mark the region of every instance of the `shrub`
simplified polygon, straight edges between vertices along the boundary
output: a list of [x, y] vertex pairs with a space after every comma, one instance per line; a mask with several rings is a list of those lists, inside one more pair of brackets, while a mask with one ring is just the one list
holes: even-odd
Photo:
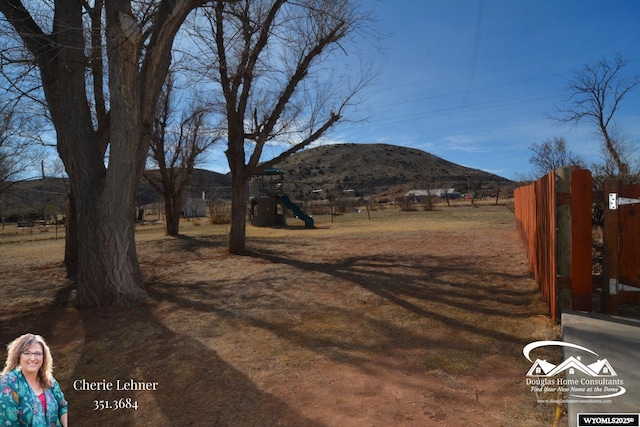
[[231, 207], [230, 203], [217, 199], [209, 200], [207, 204], [208, 212], [209, 219], [211, 224], [227, 224], [231, 222]]
[[430, 196], [421, 197], [420, 200], [420, 204], [422, 208], [423, 211], [430, 211], [434, 210], [434, 209], [441, 200], [440, 196], [434, 195], [428, 195]]

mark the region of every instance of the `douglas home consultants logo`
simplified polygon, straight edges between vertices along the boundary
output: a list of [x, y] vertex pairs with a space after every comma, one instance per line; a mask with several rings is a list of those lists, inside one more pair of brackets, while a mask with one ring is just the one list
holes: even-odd
[[[560, 341], [535, 341], [523, 347], [523, 355], [532, 365], [526, 375], [526, 385], [531, 387], [531, 391], [536, 393], [553, 392], [565, 393], [569, 399], [574, 398], [592, 400], [610, 399], [625, 394], [626, 390], [623, 386], [623, 380], [619, 378], [614, 368], [606, 358], [602, 358], [595, 352], [585, 347], [572, 343]], [[570, 348], [577, 350], [578, 356], [570, 356], [560, 363], [555, 364], [545, 360], [531, 358], [531, 353], [536, 349], [550, 346]]]

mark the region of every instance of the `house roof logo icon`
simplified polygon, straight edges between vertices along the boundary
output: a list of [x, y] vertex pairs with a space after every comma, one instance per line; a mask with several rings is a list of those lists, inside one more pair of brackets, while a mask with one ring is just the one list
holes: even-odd
[[581, 357], [570, 356], [561, 363], [556, 365], [545, 360], [536, 359], [534, 362], [530, 356], [531, 351], [539, 347], [552, 346], [557, 346], [574, 348], [598, 356], [598, 354], [588, 348], [574, 344], [560, 341], [538, 341], [529, 344], [523, 348], [523, 355], [533, 364], [527, 373], [528, 377], [554, 377], [566, 371], [573, 373], [580, 372], [588, 376], [595, 377], [615, 377], [618, 375], [607, 359], [599, 359], [595, 362], [588, 365], [581, 361]]
[[[537, 393], [544, 387], [544, 392], [560, 390], [573, 398], [594, 399], [608, 399], [625, 394], [624, 380], [620, 378], [611, 364], [606, 358], [601, 358], [597, 353], [586, 347], [564, 341], [535, 341], [523, 347], [523, 354], [528, 361], [532, 363], [531, 367], [527, 373], [526, 385], [532, 385], [531, 390]], [[531, 353], [535, 349], [549, 346], [576, 349], [558, 365], [541, 358], [532, 359]], [[584, 361], [589, 360], [593, 362], [588, 364]]]
[[544, 360], [537, 359], [533, 364], [531, 368], [527, 373], [527, 376], [540, 377], [553, 377], [569, 369], [573, 374], [577, 371], [592, 377], [613, 377], [617, 376], [616, 372], [611, 366], [607, 359], [600, 360], [587, 366], [578, 359], [578, 358], [571, 356], [558, 365], [555, 365]]

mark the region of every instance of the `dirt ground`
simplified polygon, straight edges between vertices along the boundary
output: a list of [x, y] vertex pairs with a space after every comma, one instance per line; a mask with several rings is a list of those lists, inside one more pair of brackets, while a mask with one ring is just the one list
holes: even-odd
[[[1, 359], [6, 358], [5, 344], [26, 331], [43, 335], [52, 349], [56, 367], [54, 373], [69, 401], [71, 426], [377, 426], [552, 426], [556, 407], [540, 405], [524, 383], [530, 364], [522, 355], [522, 347], [533, 340], [558, 339], [558, 328], [549, 322], [544, 301], [533, 280], [522, 248], [516, 238], [514, 215], [504, 206], [463, 206], [427, 212], [378, 211], [340, 216], [315, 218], [317, 229], [304, 229], [300, 221], [290, 218], [288, 228], [248, 228], [247, 256], [229, 256], [226, 249], [228, 225], [207, 225], [204, 220], [182, 222], [182, 238], [167, 238], [158, 224], [138, 228], [138, 251], [150, 299], [142, 307], [81, 310], [74, 308], [71, 288], [62, 265], [64, 243], [51, 232], [24, 231], [5, 234], [0, 245]], [[112, 390], [86, 390], [90, 382], [95, 387], [111, 384]], [[129, 390], [132, 381], [141, 390]]]

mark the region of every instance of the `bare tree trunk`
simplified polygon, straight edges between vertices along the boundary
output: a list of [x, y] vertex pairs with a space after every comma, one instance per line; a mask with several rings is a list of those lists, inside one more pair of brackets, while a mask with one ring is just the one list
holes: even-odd
[[65, 230], [66, 230], [64, 263], [67, 274], [67, 278], [74, 279], [76, 278], [78, 266], [78, 255], [79, 249], [78, 245], [77, 216], [77, 210], [75, 204], [75, 200], [72, 192], [69, 192], [65, 205]]
[[232, 178], [232, 195], [231, 218], [231, 226], [229, 238], [229, 253], [239, 255], [245, 252], [246, 222], [246, 198], [247, 196], [246, 181], [240, 179]]
[[[52, 68], [47, 64], [41, 66], [43, 85], [57, 133], [58, 149], [70, 179], [71, 195], [75, 208], [71, 210], [71, 226], [78, 231], [68, 244], [72, 251], [77, 244], [77, 270], [78, 304], [82, 308], [109, 305], [129, 305], [146, 297], [135, 249], [134, 229], [135, 196], [145, 158], [146, 148], [141, 142], [140, 87], [137, 83], [137, 47], [134, 33], [123, 44], [121, 36], [108, 39], [113, 44], [109, 61], [109, 84], [111, 95], [111, 113], [109, 121], [110, 154], [107, 168], [104, 162], [104, 146], [94, 130], [90, 108], [87, 102], [84, 64], [77, 60], [77, 50], [63, 48]], [[74, 15], [70, 20], [80, 28], [80, 10], [69, 3], [66, 13]], [[73, 46], [81, 43], [81, 34], [74, 34], [78, 38], [63, 45]], [[111, 27], [114, 35], [121, 29], [115, 22]], [[59, 74], [65, 74], [65, 80], [59, 78]]]
[[[84, 128], [79, 122], [69, 119], [65, 125], [58, 127], [58, 142], [69, 172], [72, 202], [68, 222], [71, 232], [68, 236], [67, 248], [70, 262], [77, 253], [77, 271], [75, 275], [78, 292], [78, 305], [83, 308], [111, 305], [129, 305], [146, 298], [135, 246], [135, 196], [139, 179], [134, 160], [121, 160], [123, 149], [113, 149], [110, 164], [126, 166], [116, 173], [106, 168], [92, 149], [81, 154], [77, 149], [73, 158], [69, 158], [66, 152], [69, 142], [79, 137], [78, 130]], [[119, 141], [113, 146], [128, 144], [131, 153], [139, 143], [137, 133], [132, 130], [135, 124], [115, 121], [129, 137]], [[122, 134], [115, 132], [115, 138], [125, 138]], [[112, 203], [117, 199], [121, 203]]]
[[608, 131], [607, 127], [604, 123], [602, 119], [600, 119], [599, 125], [601, 133], [604, 139], [605, 148], [608, 153], [618, 169], [619, 175], [625, 176], [629, 174], [629, 169], [628, 165], [622, 158], [622, 153], [620, 152], [620, 148], [612, 138]]
[[165, 222], [166, 232], [167, 235], [175, 237], [179, 235], [180, 206], [182, 204], [178, 201], [176, 202], [169, 194], [165, 194], [164, 204], [165, 206], [165, 214], [166, 218]]
[[108, 191], [103, 191], [101, 197], [83, 197], [83, 202], [78, 204], [79, 210], [84, 215], [77, 222], [79, 234], [86, 237], [79, 241], [79, 256], [77, 280], [78, 288], [78, 303], [80, 307], [94, 307], [104, 305], [128, 305], [145, 299], [147, 295], [142, 283], [142, 277], [139, 267], [135, 245], [133, 221], [134, 213], [134, 199], [126, 206], [110, 203]]

